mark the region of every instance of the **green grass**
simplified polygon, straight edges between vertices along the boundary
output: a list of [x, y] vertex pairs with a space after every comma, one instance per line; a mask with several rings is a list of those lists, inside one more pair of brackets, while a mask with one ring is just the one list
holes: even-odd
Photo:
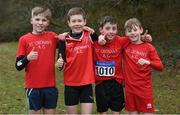
[[[0, 114], [23, 114], [27, 113], [27, 109], [25, 93], [24, 86], [24, 70], [22, 71], [17, 71], [15, 68], [15, 63], [17, 47], [17, 42], [12, 42], [10, 43], [1, 43], [0, 46], [0, 90], [1, 88], [0, 95]], [[57, 84], [59, 91], [58, 109], [57, 112], [59, 113], [63, 113], [65, 112], [64, 108], [63, 89], [62, 73], [56, 70], [57, 82]]]
[[[15, 61], [17, 46], [17, 42], [13, 42], [9, 43], [0, 43], [0, 90], [1, 88], [0, 95], [0, 114], [25, 114], [27, 113], [27, 109], [24, 90], [24, 80], [23, 75], [24, 77], [24, 71], [20, 71], [20, 72], [15, 69]], [[173, 113], [180, 114], [180, 73], [179, 69], [167, 68], [162, 72], [154, 72], [153, 75], [153, 82], [155, 105], [155, 113]], [[58, 114], [63, 113], [65, 113], [64, 99], [63, 94], [63, 84], [62, 77], [63, 77], [61, 72], [56, 71], [57, 80], [57, 84], [59, 91], [59, 97], [57, 111]], [[94, 108], [94, 112], [92, 113], [96, 113], [95, 105]], [[122, 113], [126, 113], [123, 109]]]

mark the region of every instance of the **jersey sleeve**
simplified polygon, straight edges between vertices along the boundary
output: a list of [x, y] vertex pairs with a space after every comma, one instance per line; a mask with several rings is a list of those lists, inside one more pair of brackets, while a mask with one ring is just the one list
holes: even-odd
[[125, 36], [123, 37], [118, 37], [118, 39], [119, 43], [123, 50], [126, 46], [127, 48], [127, 46], [130, 42], [129, 38]]
[[65, 41], [61, 41], [60, 39], [59, 43], [58, 54], [57, 60], [59, 58], [59, 54], [60, 52], [65, 63], [66, 61], [66, 55], [65, 50], [66, 52], [66, 46]]
[[95, 42], [93, 41], [98, 41], [98, 35], [95, 33], [91, 33], [90, 36], [92, 41]]
[[26, 46], [25, 48], [26, 44], [26, 43], [24, 39], [23, 38], [22, 36], [19, 40], [17, 53], [16, 56], [17, 57], [22, 56], [20, 55], [25, 55], [26, 54], [25, 50], [26, 52]]
[[55, 45], [56, 43], [56, 48], [58, 48], [59, 42], [59, 40], [57, 36], [59, 35], [54, 32], [51, 32], [51, 33], [54, 37]]
[[149, 52], [150, 60], [150, 64], [152, 68], [162, 71], [163, 67], [163, 65], [160, 58], [159, 57], [159, 56], [155, 48], [152, 46], [150, 49], [150, 54]]

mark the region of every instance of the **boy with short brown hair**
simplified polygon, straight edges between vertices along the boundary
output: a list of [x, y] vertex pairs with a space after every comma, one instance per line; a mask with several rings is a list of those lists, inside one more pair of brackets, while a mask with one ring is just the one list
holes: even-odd
[[124, 55], [125, 79], [125, 92], [126, 96], [125, 101], [125, 106], [126, 110], [130, 112], [132, 114], [136, 114], [141, 112], [150, 114], [154, 112], [154, 107], [152, 90], [151, 69], [152, 68], [159, 70], [163, 70], [163, 65], [159, 57], [155, 48], [152, 44], [146, 42], [142, 42], [141, 37], [141, 35], [143, 31], [143, 29], [139, 20], [135, 18], [131, 18], [125, 22], [125, 27], [124, 25], [126, 36], [128, 36], [131, 42], [125, 49], [124, 51]]
[[41, 7], [37, 6], [39, 7], [34, 7], [32, 10], [31, 23], [33, 28], [32, 32], [22, 36], [19, 40], [16, 61], [16, 69], [20, 71], [21, 70], [25, 68], [25, 84], [27, 99], [29, 103], [29, 114], [38, 114], [42, 113], [47, 114], [54, 114], [57, 104], [58, 95], [58, 91], [56, 87], [55, 74], [55, 53], [58, 42], [58, 41], [59, 40], [54, 37], [57, 36], [54, 32], [45, 31], [49, 24], [52, 15], [50, 9], [43, 7]]
[[[65, 41], [60, 41], [60, 45], [59, 49], [61, 54], [59, 59], [58, 60], [58, 67], [60, 68], [64, 67], [64, 78], [65, 89], [64, 93], [66, 109], [67, 109], [67, 114], [77, 114], [78, 112], [78, 104], [81, 103], [80, 108], [81, 106], [81, 114], [90, 114], [92, 113], [93, 105], [93, 92], [92, 85], [95, 81], [94, 75], [93, 58], [93, 41], [97, 40], [99, 38], [96, 35], [84, 30], [83, 29], [86, 24], [86, 15], [83, 9], [79, 7], [75, 7], [70, 9], [67, 15], [67, 22], [70, 29], [70, 31], [65, 37]], [[64, 66], [63, 65], [64, 62]]]

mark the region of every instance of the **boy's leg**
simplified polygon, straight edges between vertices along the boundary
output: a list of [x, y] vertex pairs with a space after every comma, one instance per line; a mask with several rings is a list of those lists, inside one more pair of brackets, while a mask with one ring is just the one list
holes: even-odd
[[93, 110], [93, 103], [81, 103], [81, 114], [91, 114]]
[[81, 110], [81, 114], [92, 114], [93, 106], [93, 101], [94, 103], [93, 98], [93, 93], [92, 84], [87, 85], [81, 86], [80, 92], [80, 96]]
[[40, 89], [34, 88], [27, 88], [26, 91], [26, 96], [28, 104], [29, 109], [28, 113], [29, 111], [29, 114], [40, 114], [41, 112], [42, 105], [41, 102], [42, 104], [42, 99], [41, 94], [39, 90]]
[[[129, 112], [129, 114], [133, 115], [137, 115], [141, 113], [139, 112]], [[153, 113], [142, 113], [145, 115], [153, 115]]]
[[119, 114], [120, 112], [124, 107], [124, 97], [123, 86], [117, 82], [115, 81], [117, 80], [106, 80], [108, 81], [104, 81], [96, 86], [95, 89], [96, 93], [96, 97], [97, 111], [101, 114], [105, 114], [109, 107], [112, 111], [112, 114]]
[[55, 114], [56, 113], [56, 109], [58, 97], [58, 89], [55, 87], [50, 87], [48, 88], [44, 88], [40, 89], [43, 91], [41, 91], [44, 99], [43, 106], [43, 113], [46, 114]]
[[66, 104], [66, 110], [67, 114], [77, 114], [78, 112], [77, 107], [78, 109], [78, 105], [67, 106]]
[[96, 102], [97, 112], [99, 112], [101, 114], [106, 114], [107, 110], [108, 112], [109, 105], [108, 107], [109, 98], [107, 94], [106, 93], [107, 91], [105, 87], [105, 83], [103, 82], [95, 86], [95, 92]]
[[43, 112], [45, 114], [55, 114], [56, 113], [56, 109], [45, 109], [44, 107]]
[[78, 109], [76, 108], [78, 108], [79, 98], [79, 86], [65, 86], [64, 90], [64, 94], [65, 100], [66, 110], [67, 114], [77, 114], [78, 113]]
[[123, 85], [119, 83], [115, 80], [110, 80], [108, 86], [109, 86], [107, 90], [109, 91], [110, 96], [109, 107], [112, 111], [113, 114], [117, 114], [121, 112], [121, 111], [124, 107], [125, 105], [124, 96]]
[[132, 112], [129, 112], [130, 115], [136, 115], [140, 114], [136, 111]]
[[144, 115], [153, 115], [153, 113], [144, 113]]
[[28, 113], [31, 114], [41, 114], [41, 110], [36, 110], [38, 111], [33, 110], [29, 110]]
[[112, 114], [115, 115], [119, 115], [120, 113], [121, 112], [113, 111], [112, 110]]
[[133, 114], [137, 113], [136, 102], [135, 104], [136, 101], [134, 95], [132, 93], [128, 92], [125, 90], [125, 109], [131, 114], [132, 113]]
[[29, 106], [29, 113], [31, 114], [35, 113], [40, 114], [42, 109], [43, 111], [43, 113], [47, 113], [51, 114], [55, 113], [55, 109], [57, 105], [58, 92], [57, 88], [53, 87], [49, 87], [51, 88], [34, 88], [34, 89], [32, 88], [26, 89], [26, 95], [28, 100]]
[[125, 106], [126, 110], [133, 114], [142, 112], [148, 114], [150, 114], [154, 112], [154, 110], [153, 97], [149, 98], [144, 98], [137, 95], [133, 94], [129, 92], [126, 92], [126, 99], [125, 103], [126, 101]]
[[148, 115], [153, 114], [154, 110], [154, 107], [153, 96], [151, 95], [150, 94], [148, 98], [146, 98], [138, 96], [137, 96], [136, 100], [137, 99], [136, 103], [137, 103], [138, 112], [146, 113]]

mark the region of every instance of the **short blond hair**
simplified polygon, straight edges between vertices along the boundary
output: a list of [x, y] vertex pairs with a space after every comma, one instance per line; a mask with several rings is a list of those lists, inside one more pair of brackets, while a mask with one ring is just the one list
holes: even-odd
[[43, 14], [44, 16], [45, 17], [50, 20], [52, 16], [51, 10], [49, 8], [40, 6], [37, 6], [33, 8], [31, 12], [31, 16], [33, 17], [39, 15], [39, 14]]
[[126, 21], [124, 26], [125, 30], [130, 29], [130, 30], [134, 28], [136, 26], [140, 27], [141, 29], [142, 27], [141, 22], [136, 18], [131, 18]]
[[82, 15], [84, 20], [86, 19], [86, 14], [84, 10], [82, 8], [78, 7], [73, 7], [75, 8], [72, 8], [68, 11], [67, 16], [67, 20], [69, 21], [71, 16], [74, 15]]

